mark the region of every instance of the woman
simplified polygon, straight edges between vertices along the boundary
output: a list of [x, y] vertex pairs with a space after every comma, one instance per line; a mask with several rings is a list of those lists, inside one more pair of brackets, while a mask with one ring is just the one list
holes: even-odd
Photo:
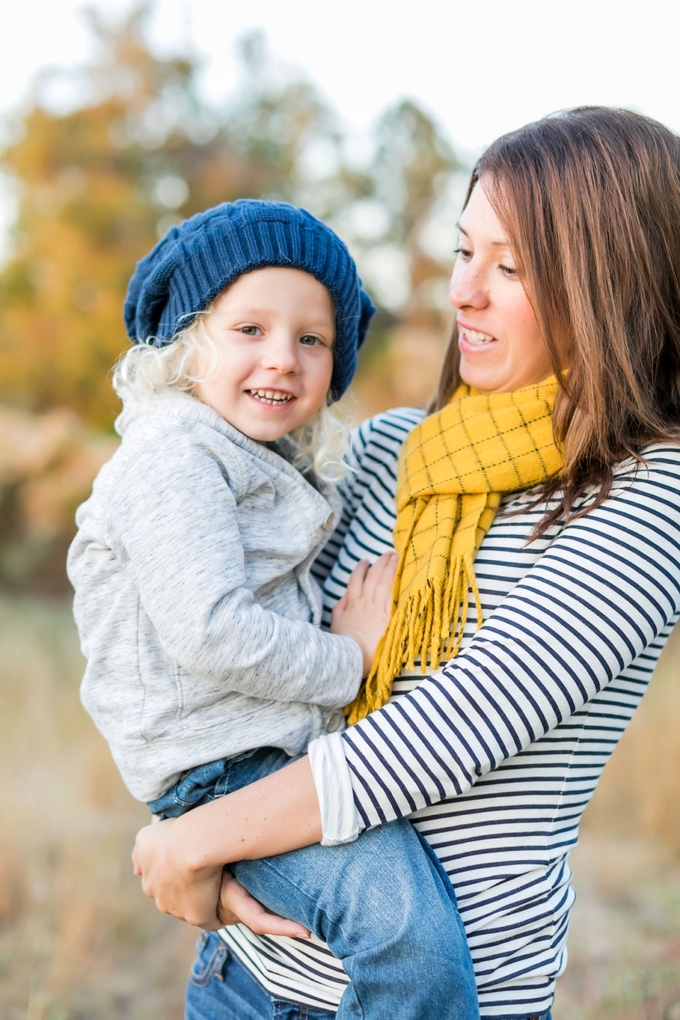
[[[330, 844], [350, 840], [365, 828], [407, 815], [429, 841], [453, 882], [474, 961], [483, 1018], [547, 1017], [557, 977], [566, 965], [567, 923], [573, 899], [568, 862], [582, 813], [613, 749], [634, 711], [680, 610], [680, 140], [660, 124], [626, 111], [586, 108], [551, 117], [497, 140], [477, 163], [460, 223], [461, 238], [450, 290], [458, 329], [448, 352], [432, 416], [421, 423], [416, 411], [389, 413], [361, 427], [354, 448], [357, 470], [326, 591], [337, 598], [355, 561], [388, 548], [396, 461], [403, 443], [397, 490], [396, 540], [400, 558], [393, 619], [377, 674], [355, 716], [382, 702], [389, 668], [403, 664], [392, 702], [350, 728], [312, 743], [309, 756], [251, 787], [181, 818], [140, 832], [135, 853], [136, 867], [160, 908], [208, 929], [220, 927], [215, 908], [223, 864], [240, 860], [235, 873], [248, 883], [248, 859], [277, 854], [320, 840]], [[343, 975], [317, 944], [266, 939], [238, 927], [225, 934], [233, 954], [224, 968], [227, 942], [205, 935], [203, 982], [214, 991], [215, 1015], [270, 1016], [273, 1000], [310, 1005], [313, 1017], [332, 1013]], [[276, 920], [257, 908], [234, 879], [224, 879], [219, 916], [230, 923], [240, 917], [258, 931], [276, 931]], [[231, 988], [249, 1005], [235, 1009]], [[423, 679], [419, 656], [431, 671]]]

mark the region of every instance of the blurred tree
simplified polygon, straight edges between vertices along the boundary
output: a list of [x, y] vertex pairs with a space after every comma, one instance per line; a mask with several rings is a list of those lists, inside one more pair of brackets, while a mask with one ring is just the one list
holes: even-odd
[[[340, 137], [328, 111], [309, 84], [268, 76], [263, 41], [256, 36], [242, 42], [243, 86], [221, 117], [202, 102], [196, 90], [197, 59], [185, 57], [162, 59], [151, 53], [143, 32], [150, 5], [142, 3], [119, 25], [108, 24], [94, 10], [87, 13], [99, 47], [94, 64], [70, 75], [81, 101], [73, 112], [57, 113], [48, 105], [53, 76], [43, 77], [33, 104], [23, 118], [21, 135], [0, 155], [0, 167], [18, 186], [18, 210], [12, 257], [0, 275], [0, 399], [34, 411], [66, 404], [97, 425], [109, 428], [117, 405], [106, 375], [126, 343], [121, 318], [122, 301], [133, 265], [175, 221], [211, 205], [243, 196], [279, 197], [323, 208], [347, 195], [339, 164]], [[302, 170], [304, 152], [324, 145], [333, 157], [327, 175], [334, 185]], [[309, 202], [315, 187], [320, 201]]]
[[[449, 252], [454, 231], [449, 189], [459, 167], [453, 152], [433, 120], [411, 100], [398, 103], [380, 118], [360, 157], [316, 88], [271, 58], [260, 32], [245, 37], [240, 43], [240, 85], [220, 110], [207, 105], [197, 86], [200, 61], [194, 56], [159, 57], [150, 50], [145, 31], [152, 4], [140, 3], [119, 23], [110, 23], [94, 9], [87, 12], [96, 45], [93, 62], [85, 68], [42, 74], [12, 139], [0, 153], [0, 170], [16, 187], [17, 213], [9, 258], [0, 271], [0, 584], [57, 591], [65, 584], [62, 558], [73, 531], [73, 509], [87, 495], [93, 474], [112, 447], [96, 430], [109, 430], [119, 405], [107, 378], [113, 362], [127, 345], [121, 313], [128, 280], [135, 263], [174, 222], [212, 205], [244, 196], [278, 198], [301, 204], [328, 221], [351, 245], [368, 286], [383, 305], [364, 351], [356, 387], [361, 415], [398, 403], [420, 403], [434, 384], [441, 354], [441, 293], [452, 261], [432, 239], [442, 222]], [[70, 107], [56, 104], [65, 84], [70, 88]]]
[[391, 320], [383, 313], [368, 339], [354, 388], [364, 413], [373, 413], [398, 404], [419, 405], [426, 401], [434, 389], [440, 368], [451, 311], [448, 302], [448, 282], [452, 265], [456, 218], [464, 169], [446, 138], [431, 117], [412, 100], [403, 100], [386, 110], [376, 125], [374, 155], [368, 171], [371, 184], [370, 197], [354, 204], [354, 211], [364, 215], [368, 228], [362, 241], [360, 230], [355, 242], [366, 275], [393, 314]]
[[[120, 311], [133, 265], [173, 223], [210, 205], [244, 196], [280, 198], [306, 206], [336, 227], [355, 250], [369, 285], [402, 274], [398, 302], [410, 324], [434, 329], [439, 323], [435, 289], [450, 270], [428, 247], [426, 233], [458, 163], [432, 119], [412, 101], [403, 101], [381, 117], [373, 141], [374, 156], [358, 167], [346, 157], [346, 136], [315, 88], [271, 59], [261, 33], [250, 34], [240, 44], [241, 83], [234, 96], [218, 111], [202, 100], [196, 82], [201, 63], [195, 56], [159, 57], [151, 51], [144, 30], [153, 5], [147, 2], [136, 5], [122, 22], [110, 23], [94, 9], [86, 12], [97, 44], [93, 63], [81, 69], [43, 74], [21, 122], [19, 135], [0, 154], [0, 168], [17, 186], [18, 210], [10, 259], [0, 273], [0, 401], [36, 412], [66, 404], [95, 426], [109, 429], [118, 404], [106, 376], [126, 342]], [[66, 81], [74, 98], [68, 111], [54, 109], [54, 89]]]
[[[441, 324], [438, 285], [450, 275], [452, 255], [442, 259], [427, 236], [455, 175], [462, 168], [449, 143], [430, 116], [412, 100], [403, 100], [386, 111], [379, 120], [376, 131], [377, 150], [371, 170], [375, 195], [385, 206], [388, 214], [386, 218], [387, 225], [382, 242], [393, 246], [405, 255], [408, 278], [408, 296], [401, 315], [402, 320], [414, 325], [439, 328]], [[451, 230], [450, 249], [455, 244]]]

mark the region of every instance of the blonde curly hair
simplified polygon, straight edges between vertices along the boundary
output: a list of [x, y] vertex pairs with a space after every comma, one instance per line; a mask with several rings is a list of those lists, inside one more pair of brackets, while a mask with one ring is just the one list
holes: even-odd
[[[180, 390], [198, 399], [195, 390], [196, 384], [209, 378], [217, 366], [217, 352], [205, 326], [205, 319], [212, 310], [212, 306], [197, 314], [188, 326], [180, 331], [170, 344], [160, 347], [154, 346], [155, 338], [151, 337], [134, 345], [118, 359], [113, 372], [113, 388], [124, 403], [130, 400], [140, 403], [150, 402], [155, 395], [167, 391]], [[344, 456], [348, 434], [352, 424], [348, 410], [325, 403], [310, 420], [288, 434], [299, 449], [293, 458], [293, 465], [303, 472], [311, 468], [318, 479], [332, 484], [341, 481], [346, 471]], [[197, 375], [197, 369], [205, 360], [206, 352], [210, 360], [208, 372]]]

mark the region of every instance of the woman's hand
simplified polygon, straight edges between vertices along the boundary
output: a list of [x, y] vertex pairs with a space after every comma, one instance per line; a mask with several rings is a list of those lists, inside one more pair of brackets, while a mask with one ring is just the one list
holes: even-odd
[[311, 934], [305, 927], [293, 921], [285, 919], [276, 914], [271, 913], [249, 894], [245, 888], [235, 879], [229, 870], [224, 868], [217, 913], [222, 925], [242, 923], [258, 934], [281, 935], [308, 938]]
[[134, 874], [141, 876], [143, 892], [154, 900], [160, 911], [184, 920], [189, 924], [209, 930], [216, 930], [222, 926], [217, 910], [223, 871], [222, 865], [202, 866], [188, 854], [179, 819], [169, 819], [143, 827], [137, 834], [132, 856]]
[[333, 609], [331, 629], [332, 633], [353, 637], [361, 647], [364, 658], [364, 677], [370, 672], [376, 650], [389, 622], [392, 609], [392, 590], [399, 558], [393, 553], [385, 553], [371, 566], [365, 561], [361, 561], [355, 568], [350, 577], [346, 592]]
[[244, 922], [260, 933], [301, 936], [309, 934], [301, 925], [269, 913], [230, 877], [223, 882], [224, 867], [234, 861], [269, 857], [318, 842], [322, 836], [319, 806], [308, 758], [305, 757], [242, 789], [192, 810], [179, 818], [145, 826], [138, 834], [132, 857], [135, 874], [142, 876], [143, 891], [155, 901], [158, 909], [207, 930], [216, 930], [228, 923]]
[[243, 888], [227, 869], [220, 867], [187, 868], [185, 861], [181, 867], [177, 853], [178, 844], [173, 839], [177, 819], [170, 819], [160, 823], [153, 823], [139, 831], [132, 856], [134, 872], [142, 877], [142, 888], [145, 894], [154, 899], [159, 910], [206, 930], [216, 930], [227, 925], [243, 923], [259, 934], [284, 935], [295, 937], [309, 937], [309, 931], [301, 925], [269, 912]]

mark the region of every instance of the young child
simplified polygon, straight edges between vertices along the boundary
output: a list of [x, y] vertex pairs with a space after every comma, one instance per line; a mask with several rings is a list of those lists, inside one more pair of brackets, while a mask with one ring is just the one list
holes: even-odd
[[[329, 408], [348, 387], [373, 310], [346, 247], [332, 231], [310, 214], [283, 203], [243, 200], [215, 207], [173, 228], [138, 266], [131, 281], [124, 315], [133, 346], [117, 368], [113, 382], [125, 405], [116, 425], [123, 441], [76, 516], [79, 530], [69, 553], [68, 571], [75, 590], [75, 614], [87, 663], [82, 689], [82, 701], [108, 742], [127, 786], [160, 817], [171, 817], [247, 784], [285, 765], [321, 732], [344, 726], [342, 707], [354, 698], [388, 620], [392, 564], [387, 558], [356, 578], [348, 598], [334, 615], [333, 634], [320, 630], [320, 593], [309, 568], [331, 533], [339, 501], [329, 479], [340, 472], [342, 431]], [[234, 866], [235, 877], [270, 909], [307, 927], [342, 958], [351, 982], [343, 996], [337, 1017], [465, 1018], [478, 1016], [470, 959], [450, 883], [409, 823], [401, 821], [366, 833], [353, 844], [337, 847], [315, 846], [276, 858]], [[210, 1012], [194, 986], [192, 1017]]]

